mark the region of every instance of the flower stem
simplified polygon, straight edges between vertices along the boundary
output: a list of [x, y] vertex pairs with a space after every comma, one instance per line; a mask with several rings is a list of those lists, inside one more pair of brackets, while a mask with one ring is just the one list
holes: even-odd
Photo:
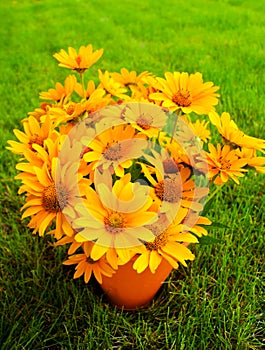
[[172, 134], [171, 138], [170, 143], [172, 143], [173, 139], [176, 129], [178, 118], [182, 115], [182, 111], [180, 108], [180, 110], [176, 112], [176, 115], [173, 127]]
[[83, 98], [85, 98], [85, 93], [84, 78], [84, 74], [82, 73], [80, 73], [80, 77], [83, 93]]
[[211, 200], [222, 188], [224, 185], [224, 184], [221, 185], [216, 187], [216, 188], [210, 195], [207, 199], [204, 204], [205, 204]]

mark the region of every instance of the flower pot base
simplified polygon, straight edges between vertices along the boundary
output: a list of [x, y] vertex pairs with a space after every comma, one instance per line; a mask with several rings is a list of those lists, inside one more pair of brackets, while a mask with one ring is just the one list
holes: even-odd
[[101, 287], [106, 294], [106, 296], [112, 304], [121, 309], [128, 310], [134, 310], [148, 306], [160, 288], [162, 284], [169, 275], [172, 270], [172, 267], [164, 258], [154, 274], [150, 271], [149, 266], [146, 270], [139, 274], [133, 269], [134, 260], [129, 261], [127, 264], [120, 266], [115, 274], [111, 277], [102, 276], [102, 282]]

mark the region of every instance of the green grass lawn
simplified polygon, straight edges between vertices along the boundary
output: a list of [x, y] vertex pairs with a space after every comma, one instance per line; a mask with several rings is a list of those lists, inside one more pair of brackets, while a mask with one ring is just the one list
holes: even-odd
[[58, 3], [52, 0], [1, 1], [0, 48], [0, 91], [1, 95], [0, 112], [1, 177], [0, 188], [0, 346], [1, 350], [78, 349], [186, 349], [263, 349], [265, 345], [264, 297], [264, 237], [265, 229], [264, 176], [251, 172], [241, 182], [241, 186], [230, 184], [218, 195], [210, 211], [210, 218], [229, 227], [210, 230], [210, 234], [222, 242], [212, 245], [201, 245], [193, 248], [197, 258], [187, 267], [173, 272], [150, 306], [144, 310], [132, 312], [119, 310], [110, 305], [96, 283], [85, 284], [82, 279], [72, 280], [73, 268], [61, 265], [67, 256], [65, 247], [54, 248], [49, 237], [33, 236], [26, 226], [27, 221], [20, 221], [20, 210], [24, 199], [17, 196], [18, 183], [14, 181], [16, 157], [5, 149], [7, 139], [15, 139], [12, 129], [21, 128], [20, 121], [39, 104], [38, 93], [53, 87], [57, 81], [63, 82], [69, 71], [59, 69], [52, 54], [70, 46], [77, 48], [90, 43], [97, 49], [104, 47], [104, 56], [90, 71], [92, 79], [97, 76], [97, 69], [118, 71], [123, 67], [139, 72], [147, 70], [161, 76], [166, 71], [202, 72], [205, 81], [212, 81], [219, 86], [221, 95], [218, 112], [228, 111], [245, 133], [265, 139], [265, 101], [264, 97], [265, 75], [265, 54], [264, 50], [265, 26], [265, 1], [223, 0], [186, 0], [142, 1], [138, 0], [108, 1], [63, 0]]

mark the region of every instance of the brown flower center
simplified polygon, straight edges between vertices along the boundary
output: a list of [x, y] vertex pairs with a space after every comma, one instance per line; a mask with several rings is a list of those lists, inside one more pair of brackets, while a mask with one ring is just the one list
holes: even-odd
[[79, 103], [70, 103], [64, 107], [64, 109], [68, 115], [72, 117], [72, 119], [68, 122], [75, 124], [79, 122], [84, 118], [85, 114], [85, 108]]
[[179, 201], [181, 197], [181, 189], [174, 180], [170, 179], [166, 179], [161, 181], [156, 185], [155, 189], [155, 193], [157, 197], [161, 200], [163, 200], [171, 203], [175, 203]]
[[115, 212], [112, 212], [104, 221], [105, 225], [106, 225], [117, 228], [122, 228], [124, 225], [124, 220], [123, 216], [119, 213]]
[[167, 244], [168, 240], [167, 237], [167, 233], [168, 232], [164, 231], [156, 237], [155, 238], [152, 242], [149, 242], [145, 243], [146, 248], [151, 251], [154, 250], [158, 250], [158, 249], [163, 247]]
[[67, 105], [66, 112], [68, 115], [72, 115], [75, 111], [75, 105], [69, 105], [68, 107]]
[[40, 108], [46, 111], [47, 111], [49, 107], [52, 107], [52, 104], [47, 102], [43, 102], [40, 104]]
[[192, 101], [192, 99], [189, 91], [186, 91], [180, 90], [172, 96], [172, 101], [180, 107], [187, 107], [191, 105]]
[[69, 196], [68, 192], [65, 187], [64, 187], [60, 184], [56, 186], [55, 187], [55, 183], [52, 183], [52, 184], [46, 187], [43, 192], [42, 197], [42, 204], [45, 210], [49, 211], [50, 212], [55, 212], [62, 211], [68, 203]]
[[88, 68], [74, 68], [73, 70], [79, 73], [79, 74], [83, 74], [86, 70]]
[[224, 170], [229, 170], [231, 168], [231, 164], [229, 160], [224, 159], [220, 158], [220, 163], [223, 171]]
[[33, 150], [34, 151], [33, 147], [32, 149], [32, 144], [37, 144], [41, 146], [43, 146], [43, 140], [44, 142], [43, 138], [36, 134], [34, 134], [30, 137], [29, 144], [29, 145], [32, 151]]
[[73, 70], [79, 73], [80, 74], [81, 74], [85, 72], [87, 68], [80, 68], [80, 66], [82, 59], [80, 56], [77, 56], [75, 59], [76, 62], [78, 66], [77, 68], [76, 66]]
[[122, 232], [124, 227], [125, 221], [124, 217], [119, 213], [115, 212], [113, 212], [109, 214], [109, 216], [104, 218], [104, 221], [105, 227], [109, 233], [117, 233]]
[[92, 257], [87, 257], [86, 261], [90, 264], [94, 264], [96, 261], [91, 258]]
[[136, 122], [139, 127], [140, 127], [144, 130], [146, 130], [150, 129], [151, 125], [152, 125], [153, 119], [151, 115], [148, 115], [144, 113], [142, 114], [137, 118]]
[[116, 143], [110, 146], [107, 146], [103, 154], [105, 159], [111, 161], [116, 161], [122, 157], [122, 147], [120, 143]]

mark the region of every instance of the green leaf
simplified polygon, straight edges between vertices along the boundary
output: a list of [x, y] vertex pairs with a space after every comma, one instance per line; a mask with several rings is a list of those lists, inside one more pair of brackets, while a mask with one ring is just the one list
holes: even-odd
[[210, 209], [211, 209], [213, 202], [215, 199], [214, 197], [212, 198], [208, 201], [206, 203], [203, 208], [203, 210], [200, 215], [202, 216], [206, 216]]
[[[214, 222], [212, 222], [212, 224], [208, 226], [205, 226], [209, 231], [212, 227], [214, 229], [218, 228], [222, 228], [229, 229], [230, 227], [222, 223]], [[199, 225], [202, 226], [204, 225]]]
[[220, 243], [224, 242], [224, 241], [218, 238], [213, 237], [209, 236], [204, 236], [199, 238], [198, 239], [200, 244], [203, 245], [208, 245]]

